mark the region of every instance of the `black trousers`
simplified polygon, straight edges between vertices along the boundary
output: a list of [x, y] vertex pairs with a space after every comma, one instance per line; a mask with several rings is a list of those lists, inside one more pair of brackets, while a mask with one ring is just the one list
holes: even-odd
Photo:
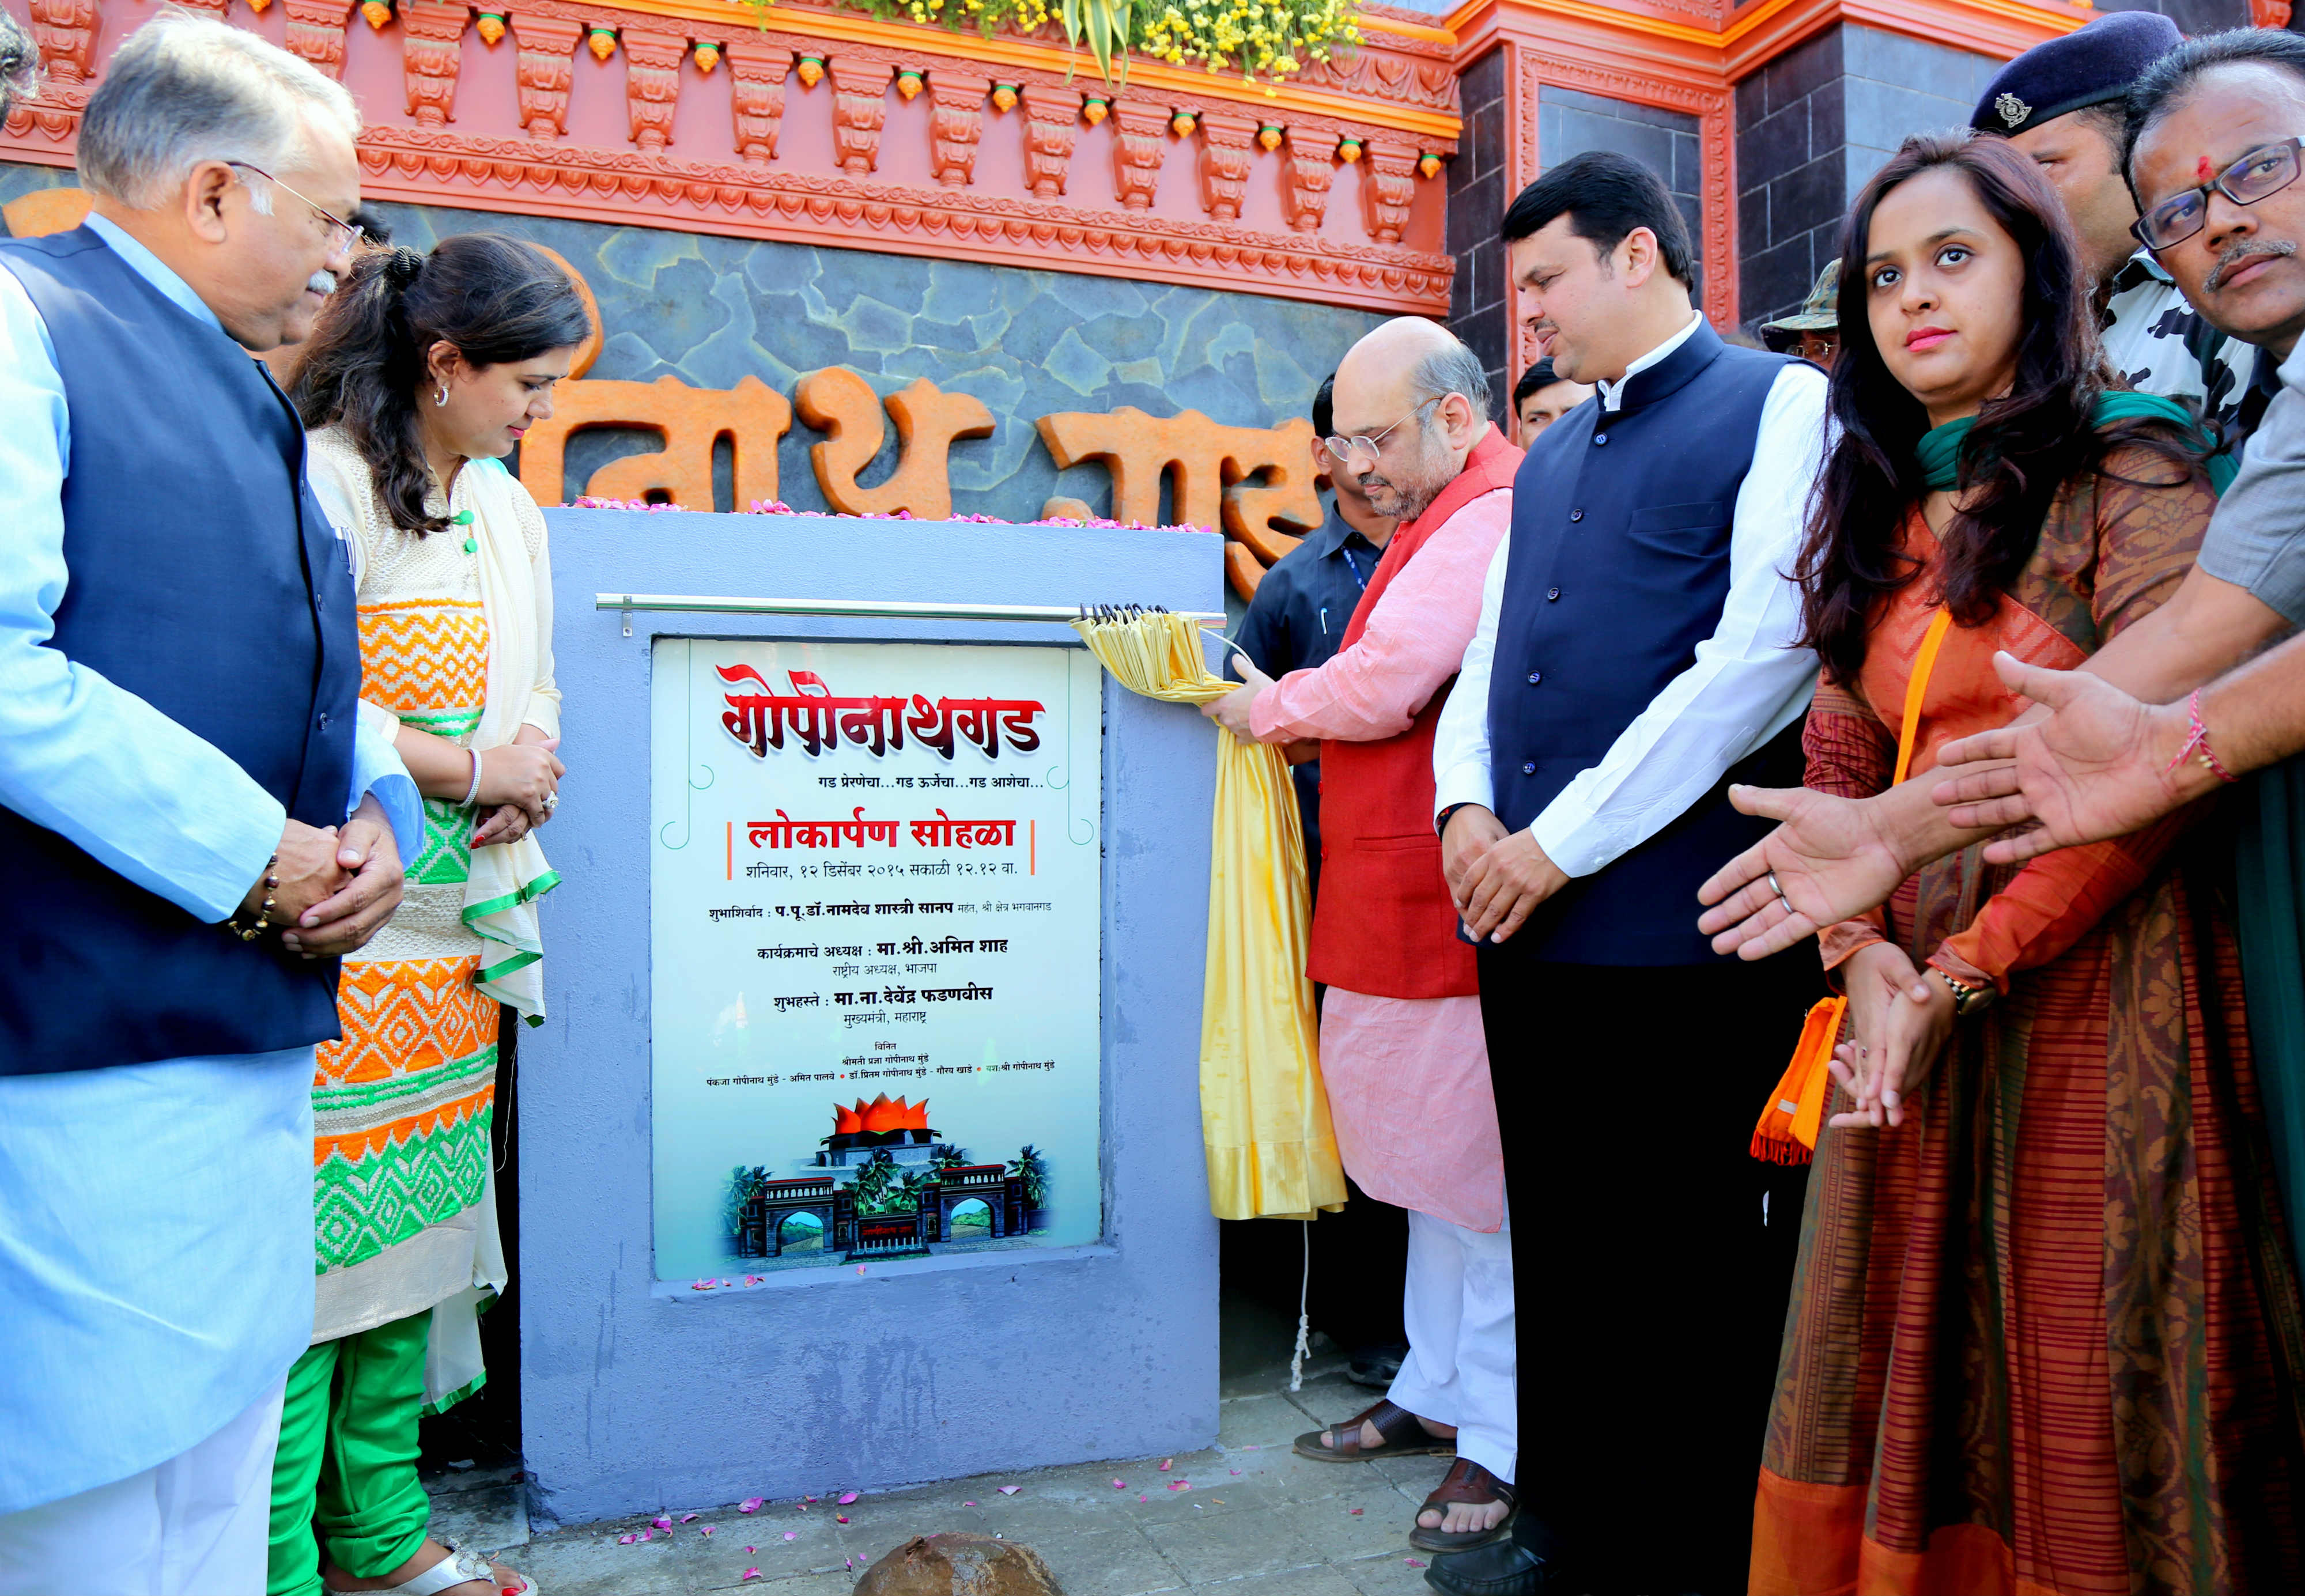
[[1753, 1125], [1793, 1049], [1807, 1006], [1824, 989], [1813, 948], [1756, 963], [1656, 968], [1548, 964], [1522, 956], [1509, 944], [1481, 948], [1482, 1006], [1503, 1142], [1518, 1287], [1520, 1496], [1595, 1592], [1732, 1596], [1746, 1590], [1753, 1503], [1799, 1227], [1807, 1170], [1755, 1161], [1747, 1150]]

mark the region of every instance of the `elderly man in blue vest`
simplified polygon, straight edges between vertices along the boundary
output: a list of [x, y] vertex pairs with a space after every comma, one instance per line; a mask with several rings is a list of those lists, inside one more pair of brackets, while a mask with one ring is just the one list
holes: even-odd
[[1514, 200], [1502, 225], [1523, 312], [1557, 371], [1599, 392], [1535, 439], [1515, 481], [1513, 526], [1487, 572], [1481, 620], [1434, 745], [1444, 870], [1480, 955], [1481, 999], [1505, 1149], [1520, 1279], [1543, 1281], [1544, 1307], [1518, 1316], [1523, 1511], [1513, 1541], [1440, 1560], [1427, 1577], [1451, 1596], [1521, 1596], [1551, 1590], [1724, 1593], [1744, 1588], [1752, 1490], [1799, 1218], [1800, 1176], [1748, 1157], [1751, 1121], [1798, 1038], [1815, 966], [1724, 961], [1696, 932], [1688, 908], [1730, 840], [1756, 834], [1724, 797], [1729, 780], [1800, 779], [1799, 730], [1817, 668], [1799, 638], [1800, 594], [1788, 577], [1823, 447], [1825, 378], [1806, 362], [1727, 345], [1693, 308], [1694, 256], [1676, 203], [1648, 170], [1620, 156], [1591, 153], [1556, 166]]
[[0, 246], [0, 1593], [251, 1593], [264, 1588], [270, 1472], [285, 1373], [310, 1339], [313, 1295], [310, 1090], [315, 1042], [336, 1036], [336, 958], [370, 936], [399, 901], [401, 851], [420, 838], [417, 794], [382, 736], [358, 726], [358, 638], [346, 560], [304, 482], [302, 429], [251, 352], [305, 335], [354, 242], [357, 115], [343, 88], [250, 32], [172, 13], [124, 41], [84, 112], [77, 162], [96, 208], [84, 227]]

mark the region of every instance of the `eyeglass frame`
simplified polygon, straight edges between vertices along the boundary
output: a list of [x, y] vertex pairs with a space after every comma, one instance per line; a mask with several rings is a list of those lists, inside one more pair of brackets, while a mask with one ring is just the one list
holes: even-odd
[[[2305, 170], [2305, 135], [2293, 137], [2255, 148], [2242, 153], [2205, 183], [2171, 194], [2138, 217], [2129, 230], [2140, 243], [2157, 253], [2197, 236], [2207, 228], [2207, 197], [2212, 191], [2223, 193], [2237, 206], [2252, 206], [2293, 184]], [[2243, 199], [2226, 186], [2226, 179], [2238, 168], [2269, 151], [2286, 149], [2292, 168], [2287, 179], [2251, 199]], [[2156, 244], [2147, 233], [2148, 216], [2175, 201], [2198, 196], [2203, 200], [2200, 223], [2190, 231]]]
[[1351, 437], [1331, 435], [1319, 440], [1330, 455], [1341, 465], [1357, 453], [1365, 452], [1374, 462], [1380, 458], [1382, 443], [1386, 437], [1413, 419], [1419, 419], [1422, 413], [1452, 395], [1448, 392], [1426, 399], [1382, 431], [1373, 437], [1361, 435]]
[[[260, 166], [242, 160], [228, 159], [221, 163], [230, 167], [252, 172], [290, 194], [326, 221], [331, 227], [329, 250], [331, 254], [350, 250], [357, 246], [365, 234], [365, 225], [344, 220]], [[343, 242], [336, 242], [340, 234]]]

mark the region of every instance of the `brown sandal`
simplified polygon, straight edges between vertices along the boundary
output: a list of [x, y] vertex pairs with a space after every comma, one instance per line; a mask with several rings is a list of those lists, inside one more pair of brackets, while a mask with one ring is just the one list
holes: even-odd
[[[1350, 1418], [1326, 1428], [1335, 1439], [1335, 1446], [1322, 1445], [1323, 1430], [1305, 1433], [1295, 1439], [1293, 1450], [1298, 1455], [1323, 1461], [1346, 1462], [1391, 1456], [1454, 1456], [1455, 1441], [1431, 1436], [1414, 1414], [1384, 1399]], [[1376, 1447], [1363, 1447], [1359, 1430], [1365, 1422], [1374, 1427], [1383, 1442]]]
[[1482, 1505], [1502, 1500], [1508, 1510], [1502, 1519], [1489, 1529], [1451, 1532], [1415, 1524], [1408, 1538], [1411, 1547], [1437, 1554], [1461, 1552], [1508, 1538], [1518, 1513], [1518, 1498], [1513, 1487], [1499, 1480], [1480, 1464], [1460, 1456], [1417, 1511], [1436, 1510], [1444, 1515], [1448, 1506], [1458, 1503]]

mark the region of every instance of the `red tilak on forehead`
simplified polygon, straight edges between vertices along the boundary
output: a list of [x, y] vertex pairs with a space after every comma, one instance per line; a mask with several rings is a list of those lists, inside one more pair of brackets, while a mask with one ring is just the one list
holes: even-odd
[[2198, 158], [2197, 166], [2197, 174], [2202, 182], [2207, 183], [2213, 179], [2214, 172], [2211, 162], [2206, 155]]

